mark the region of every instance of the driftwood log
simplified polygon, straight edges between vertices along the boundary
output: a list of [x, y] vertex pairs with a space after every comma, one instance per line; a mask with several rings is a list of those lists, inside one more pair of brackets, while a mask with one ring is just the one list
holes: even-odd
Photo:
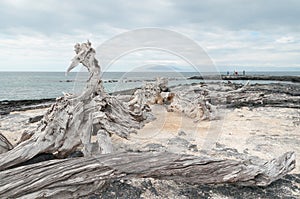
[[290, 171], [295, 167], [295, 156], [293, 152], [288, 152], [276, 159], [269, 161], [265, 161], [260, 159], [250, 160], [215, 159], [208, 157], [199, 157], [185, 154], [163, 153], [156, 153], [147, 152], [143, 153], [128, 153], [104, 154], [91, 157], [87, 157], [59, 160], [54, 160], [20, 167], [0, 172], [0, 197], [19, 198], [17, 197], [30, 198], [52, 197], [59, 198], [76, 198], [80, 196], [85, 196], [100, 191], [105, 181], [108, 182], [113, 179], [144, 178], [151, 178], [167, 180], [173, 180], [178, 182], [199, 183], [235, 183], [240, 185], [265, 186], [278, 179]]
[[[229, 108], [252, 107], [271, 107], [294, 108], [300, 108], [299, 98], [300, 94], [300, 89], [299, 85], [293, 84], [279, 84], [275, 83], [267, 84], [249, 84], [252, 83], [248, 81], [244, 84], [240, 84], [228, 82], [229, 83], [219, 82], [212, 82], [208, 84], [204, 83], [194, 84], [186, 86], [172, 88], [170, 92], [177, 93], [183, 93], [182, 91], [189, 89], [186, 95], [183, 95], [184, 98], [190, 98], [185, 96], [198, 94], [199, 97], [202, 101], [207, 102], [212, 105], [213, 110], [217, 110], [220, 108]], [[212, 111], [211, 114], [218, 116], [219, 112], [217, 111]], [[208, 106], [208, 110], [210, 109]]]

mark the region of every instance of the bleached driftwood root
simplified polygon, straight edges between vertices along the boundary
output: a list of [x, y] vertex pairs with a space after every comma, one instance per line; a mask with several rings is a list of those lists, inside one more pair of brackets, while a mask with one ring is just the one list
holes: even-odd
[[216, 107], [209, 103], [209, 101], [205, 100], [204, 96], [202, 94], [196, 93], [192, 90], [188, 90], [190, 91], [183, 91], [175, 93], [173, 97], [171, 98], [171, 102], [169, 106], [168, 104], [167, 110], [169, 111], [180, 112], [193, 119], [195, 119], [195, 121], [206, 120], [214, 120], [218, 118]]
[[266, 186], [284, 175], [295, 167], [295, 156], [293, 152], [288, 152], [276, 159], [269, 161], [258, 159], [252, 161], [244, 160], [216, 159], [208, 157], [200, 157], [189, 155], [177, 154], [164, 152], [158, 153], [144, 152], [146, 153], [119, 153], [71, 159], [55, 160], [40, 163], [16, 168], [0, 172], [0, 197], [6, 197], [15, 198], [19, 197], [34, 198], [46, 197], [65, 198], [77, 198], [80, 196], [85, 196], [100, 191], [105, 181], [117, 179], [140, 178], [153, 178], [165, 180], [173, 180], [178, 182], [199, 183], [203, 184], [220, 183], [234, 183], [239, 185]]
[[131, 109], [136, 110], [142, 109], [143, 107], [148, 106], [154, 104], [163, 104], [163, 98], [161, 95], [161, 93], [168, 90], [167, 86], [168, 82], [169, 81], [165, 78], [157, 78], [155, 82], [154, 83], [148, 82], [145, 83], [142, 87], [142, 88], [136, 90], [132, 98], [128, 103], [131, 108]]
[[141, 89], [137, 89], [133, 96], [133, 99], [129, 103], [131, 110], [140, 111], [145, 107], [154, 104], [166, 105], [168, 111], [180, 112], [193, 119], [196, 121], [205, 120], [213, 120], [218, 118], [216, 108], [217, 107], [213, 105], [200, 93], [196, 93], [192, 90], [185, 90], [174, 92], [170, 92], [167, 86], [168, 82], [166, 78], [157, 78], [156, 82], [152, 83], [146, 83]]
[[143, 125], [150, 113], [144, 113], [149, 110], [142, 110], [133, 112], [129, 110], [126, 104], [120, 101], [116, 98], [105, 93], [100, 76], [100, 67], [95, 57], [95, 51], [91, 46], [91, 42], [76, 44], [75, 49], [76, 55], [67, 71], [68, 72], [80, 63], [86, 67], [90, 73], [86, 88], [80, 96], [74, 96], [71, 94], [67, 94], [63, 97], [58, 98], [45, 115], [41, 121], [37, 129], [33, 132], [29, 132], [23, 142], [16, 146], [14, 149], [0, 155], [0, 170], [16, 165], [29, 159], [40, 153], [51, 153], [62, 158], [67, 156], [75, 150], [81, 145], [83, 146], [83, 151], [85, 155], [91, 155], [92, 152], [91, 135], [99, 133], [99, 140], [94, 144], [98, 145], [96, 151], [106, 153], [108, 153], [112, 151], [111, 143], [104, 143], [104, 140], [110, 142], [109, 135], [115, 134], [123, 138], [128, 138], [129, 134], [133, 133]]

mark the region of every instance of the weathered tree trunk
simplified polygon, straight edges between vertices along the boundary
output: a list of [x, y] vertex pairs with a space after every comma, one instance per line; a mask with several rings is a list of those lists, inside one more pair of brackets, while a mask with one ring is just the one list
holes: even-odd
[[192, 183], [235, 183], [240, 185], [265, 186], [276, 180], [284, 175], [295, 167], [295, 156], [293, 152], [288, 152], [276, 159], [269, 161], [265, 161], [260, 159], [246, 160], [215, 159], [208, 157], [200, 157], [189, 155], [183, 155], [171, 153], [148, 153], [121, 153], [71, 159], [55, 160], [20, 167], [0, 172], [0, 197], [8, 197], [13, 198], [22, 197], [26, 198], [55, 197], [71, 198], [91, 194], [98, 190], [101, 191], [101, 187], [104, 182], [112, 179], [133, 178], [152, 178]]
[[90, 73], [86, 88], [81, 95], [77, 96], [70, 94], [66, 94], [62, 97], [58, 98], [54, 104], [49, 109], [40, 122], [37, 129], [22, 137], [24, 140], [13, 149], [5, 153], [0, 154], [0, 171], [23, 162], [41, 153], [50, 153], [54, 154], [58, 157], [66, 157], [74, 151], [81, 145], [83, 146], [83, 151], [85, 155], [91, 155], [92, 150], [91, 136], [98, 133], [102, 135], [96, 136], [100, 139], [96, 143], [98, 146], [97, 152], [104, 153], [109, 153], [112, 148], [110, 143], [104, 143], [110, 141], [109, 136], [115, 134], [123, 138], [126, 138], [137, 129], [141, 128], [146, 121], [150, 113], [144, 113], [149, 110], [142, 110], [135, 112], [130, 111], [126, 103], [121, 102], [114, 96], [110, 96], [105, 93], [102, 82], [100, 79], [100, 67], [95, 57], [95, 51], [89, 42], [75, 46], [76, 55], [67, 71], [68, 72], [80, 63], [87, 67]]

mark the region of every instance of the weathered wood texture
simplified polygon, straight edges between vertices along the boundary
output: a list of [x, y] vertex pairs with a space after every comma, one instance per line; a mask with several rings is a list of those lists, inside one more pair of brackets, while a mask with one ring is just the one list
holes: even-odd
[[3, 153], [4, 153], [12, 149], [13, 147], [12, 145], [2, 133], [0, 133], [0, 154]]
[[189, 90], [183, 90], [179, 92], [174, 92], [174, 96], [170, 98], [170, 103], [167, 107], [167, 110], [171, 112], [180, 112], [193, 119], [197, 122], [203, 120], [213, 120], [218, 119], [218, 117], [216, 107], [209, 102], [202, 93], [198, 93], [194, 92], [195, 91], [191, 89]]
[[214, 106], [206, 99], [202, 93], [197, 93], [192, 89], [184, 90], [174, 92], [170, 92], [170, 89], [167, 87], [168, 81], [166, 78], [157, 78], [155, 83], [151, 83], [147, 82], [142, 88], [136, 90], [132, 98], [129, 102], [129, 106], [132, 111], [140, 111], [144, 109], [147, 105], [156, 104], [165, 105], [168, 111], [173, 112], [178, 112], [182, 113], [196, 121], [205, 120], [214, 120], [218, 118], [216, 108], [216, 106]]
[[7, 170], [0, 172], [0, 197], [9, 197], [13, 198], [22, 197], [26, 198], [49, 197], [58, 197], [69, 198], [87, 195], [101, 190], [102, 183], [111, 179], [134, 178], [145, 178], [149, 177], [158, 179], [171, 180], [181, 182], [210, 184], [211, 183], [235, 183], [241, 185], [265, 186], [276, 180], [284, 175], [295, 167], [295, 156], [293, 152], [288, 152], [276, 159], [269, 161], [265, 161], [260, 159], [246, 160], [215, 159], [207, 157], [198, 157], [190, 155], [184, 155], [169, 153], [149, 153], [120, 153], [70, 159], [48, 161]]
[[95, 51], [91, 46], [91, 42], [76, 44], [75, 49], [76, 55], [67, 71], [68, 72], [81, 63], [87, 68], [90, 74], [86, 87], [82, 94], [78, 96], [70, 94], [66, 94], [62, 97], [58, 98], [54, 104], [49, 109], [39, 124], [37, 129], [22, 136], [22, 142], [13, 149], [5, 153], [0, 154], [0, 171], [30, 159], [36, 155], [42, 153], [50, 153], [54, 154], [58, 157], [66, 157], [74, 151], [80, 146], [83, 146], [83, 151], [85, 155], [91, 155], [93, 146], [91, 139], [92, 134], [100, 134], [99, 139], [95, 144], [99, 147], [96, 151], [102, 153], [109, 153], [112, 148], [110, 143], [103, 143], [110, 141], [109, 136], [115, 134], [123, 138], [127, 138], [131, 132], [133, 133], [144, 125], [151, 113], [145, 113], [150, 110], [143, 110], [132, 112], [126, 104], [119, 100], [114, 96], [110, 96], [104, 91], [102, 82], [100, 79], [100, 67], [95, 57]]

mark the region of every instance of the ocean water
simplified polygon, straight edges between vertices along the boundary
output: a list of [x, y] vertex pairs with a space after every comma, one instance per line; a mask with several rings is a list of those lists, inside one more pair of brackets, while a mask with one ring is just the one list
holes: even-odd
[[[84, 72], [76, 73], [70, 73], [66, 77], [64, 72], [0, 72], [0, 101], [7, 100], [39, 99], [50, 98], [55, 98], [63, 95], [63, 92], [79, 94], [85, 87], [89, 74]], [[104, 86], [107, 92], [111, 92], [129, 89], [139, 87], [143, 84], [142, 80], [154, 80], [156, 77], [161, 76], [176, 79], [175, 83], [172, 79], [169, 84], [173, 85], [179, 83], [187, 83], [192, 81], [186, 82], [186, 78], [198, 74], [194, 73], [147, 73], [137, 72], [133, 73], [115, 72], [107, 72], [103, 74], [102, 78], [104, 81]], [[108, 82], [110, 80], [115, 80], [113, 81]]]
[[[0, 72], [0, 101], [7, 100], [41, 99], [48, 98], [55, 98], [63, 95], [63, 92], [68, 93], [73, 93], [80, 94], [85, 87], [86, 81], [88, 78], [88, 73], [83, 72], [77, 73], [71, 73], [66, 77], [64, 72]], [[178, 73], [172, 72], [131, 72], [127, 73], [123, 72], [106, 72], [101, 76], [104, 81], [104, 86], [107, 92], [111, 92], [129, 89], [139, 87], [143, 84], [143, 81], [155, 80], [156, 77], [167, 77], [169, 80], [169, 86], [196, 82], [200, 82], [203, 80], [187, 80], [188, 77], [199, 75], [199, 73], [191, 72], [182, 72]], [[247, 72], [247, 74], [264, 75], [295, 75], [300, 76], [300, 71], [295, 72]], [[239, 83], [243, 83], [243, 81], [239, 81]]]

